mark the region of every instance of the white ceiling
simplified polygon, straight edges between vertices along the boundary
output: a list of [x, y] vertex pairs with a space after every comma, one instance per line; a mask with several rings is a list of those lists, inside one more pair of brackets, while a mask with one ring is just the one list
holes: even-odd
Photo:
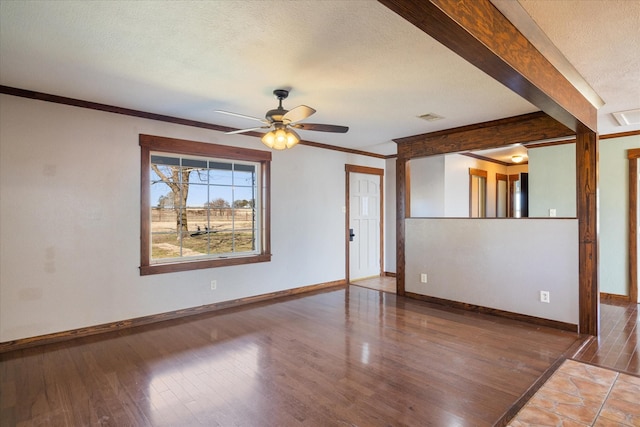
[[[300, 131], [302, 139], [384, 154], [396, 153], [392, 139], [527, 113], [539, 110], [457, 56], [374, 0], [270, 1], [16, 1], [0, 0], [0, 84], [9, 86], [239, 128], [253, 127], [256, 122], [213, 113], [216, 108], [259, 117], [278, 104], [272, 94], [274, 88], [289, 88], [293, 91], [283, 105], [289, 109], [304, 103], [319, 111], [306, 121], [350, 126], [349, 134]], [[640, 108], [640, 0], [520, 0], [523, 6], [607, 104], [599, 111], [598, 124], [601, 135], [640, 129], [640, 125], [619, 127], [610, 112]], [[446, 117], [431, 123], [416, 117], [430, 112]]]

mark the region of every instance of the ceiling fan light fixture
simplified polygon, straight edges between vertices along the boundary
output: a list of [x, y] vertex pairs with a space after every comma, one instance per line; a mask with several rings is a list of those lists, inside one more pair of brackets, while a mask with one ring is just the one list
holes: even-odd
[[278, 128], [267, 133], [262, 137], [261, 141], [268, 147], [272, 149], [279, 150], [283, 150], [294, 146], [299, 143], [300, 139], [297, 133], [290, 129], [284, 128]]
[[273, 148], [275, 141], [275, 133], [274, 131], [270, 131], [264, 135], [261, 139], [262, 143], [268, 147]]
[[328, 124], [308, 123], [299, 123], [314, 114], [316, 110], [305, 105], [300, 105], [290, 110], [283, 109], [282, 101], [288, 97], [289, 91], [284, 89], [277, 89], [272, 91], [278, 100], [278, 107], [267, 112], [264, 119], [221, 110], [216, 110], [216, 112], [228, 115], [255, 120], [261, 122], [263, 126], [245, 129], [235, 129], [224, 134], [238, 134], [261, 129], [270, 129], [270, 131], [263, 135], [261, 139], [262, 143], [271, 149], [282, 150], [294, 147], [301, 141], [300, 137], [291, 127], [304, 130], [339, 133], [346, 133], [349, 129], [348, 127]]
[[286, 146], [287, 148], [291, 148], [298, 144], [300, 142], [300, 138], [298, 134], [294, 131], [290, 129], [287, 129], [287, 139]]

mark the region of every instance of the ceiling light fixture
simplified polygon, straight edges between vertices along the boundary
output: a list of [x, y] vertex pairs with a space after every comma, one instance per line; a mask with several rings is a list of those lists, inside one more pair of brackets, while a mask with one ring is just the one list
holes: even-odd
[[511, 158], [513, 163], [520, 163], [524, 160], [523, 156], [519, 155], [513, 155]]
[[268, 147], [277, 150], [284, 150], [292, 147], [299, 143], [300, 139], [299, 135], [294, 131], [284, 126], [285, 125], [276, 124], [276, 129], [265, 134], [261, 139], [262, 143]]

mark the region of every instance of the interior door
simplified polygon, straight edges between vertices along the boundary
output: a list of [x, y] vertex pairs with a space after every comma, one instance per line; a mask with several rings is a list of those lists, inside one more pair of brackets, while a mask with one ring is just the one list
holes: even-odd
[[349, 244], [349, 280], [354, 280], [381, 275], [381, 270], [381, 246], [380, 236], [381, 206], [380, 202], [381, 192], [381, 176], [370, 174], [351, 172], [349, 176], [349, 226], [351, 238]]

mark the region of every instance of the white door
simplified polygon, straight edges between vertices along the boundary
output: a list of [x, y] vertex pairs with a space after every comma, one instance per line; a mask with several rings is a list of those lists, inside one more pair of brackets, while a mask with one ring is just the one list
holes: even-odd
[[380, 275], [380, 192], [381, 177], [377, 175], [351, 172], [349, 176], [349, 195], [350, 199], [349, 212], [349, 227], [353, 236], [349, 244], [349, 279], [353, 280]]

